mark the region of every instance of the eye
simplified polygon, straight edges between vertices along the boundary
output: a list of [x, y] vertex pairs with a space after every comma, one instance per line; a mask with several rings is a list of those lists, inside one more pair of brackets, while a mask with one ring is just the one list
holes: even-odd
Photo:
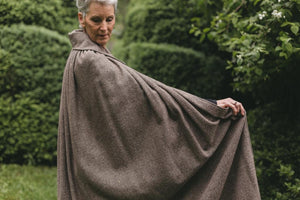
[[102, 21], [102, 19], [98, 17], [94, 17], [90, 19], [92, 20], [90, 21], [96, 22], [94, 23], [98, 23]]
[[105, 20], [108, 22], [114, 21], [113, 20], [114, 18], [113, 17], [109, 17]]

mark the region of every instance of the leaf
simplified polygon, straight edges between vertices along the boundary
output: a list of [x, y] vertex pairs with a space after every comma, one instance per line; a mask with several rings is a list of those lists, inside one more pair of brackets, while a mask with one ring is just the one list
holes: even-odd
[[296, 35], [297, 35], [299, 30], [299, 26], [295, 25], [291, 26], [291, 31]]
[[206, 34], [202, 34], [200, 38], [200, 42], [203, 42], [206, 37]]
[[256, 0], [254, 3], [254, 5], [258, 5], [256, 4], [258, 3], [262, 0]]
[[209, 40], [212, 40], [216, 37], [217, 33], [215, 32], [210, 32], [207, 36]]
[[200, 18], [198, 17], [193, 17], [191, 20], [191, 22], [194, 22], [199, 23], [200, 22]]
[[238, 19], [239, 18], [235, 17], [232, 19], [232, 23], [235, 24], [237, 23]]
[[282, 47], [278, 46], [275, 48], [275, 51], [279, 51], [282, 50]]
[[189, 34], [193, 34], [195, 31], [195, 29], [190, 29], [189, 32]]
[[261, 76], [263, 71], [259, 68], [255, 68], [255, 73], [260, 76]]
[[292, 40], [292, 38], [284, 37], [286, 36], [282, 36], [279, 38], [282, 42], [287, 43], [291, 40]]
[[286, 53], [282, 52], [280, 52], [279, 56], [281, 57], [285, 57], [286, 60], [288, 57]]
[[243, 59], [242, 58], [238, 58], [237, 60], [237, 64], [240, 65], [243, 63]]
[[281, 27], [284, 27], [288, 25], [293, 25], [293, 23], [289, 22], [283, 22], [285, 23], [281, 24]]
[[257, 63], [261, 65], [264, 63], [265, 59], [260, 59]]
[[250, 45], [252, 41], [249, 39], [245, 39], [242, 43], [243, 43], [243, 45], [247, 46], [251, 46]]
[[260, 57], [260, 52], [258, 51], [254, 51], [254, 53], [253, 54], [256, 59], [259, 59]]
[[293, 51], [293, 47], [292, 44], [288, 43], [285, 45], [286, 50], [290, 53], [294, 52]]
[[206, 33], [210, 31], [210, 28], [205, 28], [204, 30], [203, 28], [203, 33]]
[[197, 38], [201, 33], [201, 31], [200, 30], [196, 30], [194, 34]]
[[300, 50], [300, 48], [294, 48], [294, 52], [299, 52]]

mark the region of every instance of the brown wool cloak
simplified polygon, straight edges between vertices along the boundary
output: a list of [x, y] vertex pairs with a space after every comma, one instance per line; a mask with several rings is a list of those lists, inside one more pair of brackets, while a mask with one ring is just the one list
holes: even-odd
[[166, 85], [148, 77], [130, 68], [114, 57], [105, 49], [92, 42], [85, 33], [80, 30], [76, 30], [69, 34], [73, 48], [66, 65], [63, 80], [60, 113], [58, 143], [58, 200], [194, 200], [256, 200], [260, 198], [246, 117], [233, 120], [231, 110], [223, 109], [208, 101]]

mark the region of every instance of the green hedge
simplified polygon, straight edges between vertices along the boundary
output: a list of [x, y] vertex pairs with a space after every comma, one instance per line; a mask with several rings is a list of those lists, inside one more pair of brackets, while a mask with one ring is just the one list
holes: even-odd
[[0, 125], [0, 161], [7, 163], [11, 163], [54, 164], [56, 160], [56, 139], [60, 94], [63, 71], [70, 48], [69, 40], [57, 33], [41, 27], [20, 24], [9, 27], [3, 27], [0, 31], [0, 96], [0, 110], [1, 114]]
[[195, 51], [191, 49], [180, 47], [175, 45], [165, 44], [141, 43], [133, 43], [127, 47], [123, 49], [123, 51], [118, 53], [122, 59], [126, 61], [128, 65], [145, 74], [150, 76], [171, 86], [176, 87], [200, 96], [203, 97], [215, 98], [221, 88], [222, 76], [221, 76], [225, 69], [219, 67], [223, 61], [215, 57], [206, 57], [203, 53]]
[[0, 11], [1, 15], [0, 20], [0, 26], [7, 25], [22, 23], [29, 25], [36, 25], [45, 27], [49, 29], [57, 31], [64, 34], [77, 27], [77, 10], [74, 1], [72, 4], [68, 1], [56, 0], [47, 1], [41, 0], [21, 0], [23, 1], [15, 0], [0, 0]]
[[299, 117], [295, 117], [295, 113], [285, 113], [286, 107], [281, 104], [272, 103], [256, 108], [248, 112], [249, 129], [250, 129], [256, 164], [256, 168], [261, 192], [263, 199], [276, 199], [281, 200], [300, 199], [300, 181], [299, 177], [300, 171], [300, 162], [299, 158], [300, 154], [300, 136], [299, 134], [300, 130]]
[[180, 11], [180, 9], [171, 5], [167, 2], [157, 1], [151, 1], [141, 2], [133, 4], [135, 6], [131, 6], [126, 17], [126, 23], [123, 41], [124, 40], [125, 44], [129, 44], [132, 42], [139, 42], [162, 43], [175, 44], [180, 46], [197, 49], [200, 49], [199, 42], [196, 38], [192, 37], [189, 33], [190, 25], [190, 17], [193, 12], [190, 9], [190, 12], [186, 12]]
[[150, 76], [171, 86], [182, 89], [205, 98], [222, 98], [231, 94], [231, 88], [228, 82], [230, 75], [225, 69], [226, 62], [219, 56], [215, 56], [215, 49], [213, 45], [201, 45], [198, 39], [189, 34], [191, 26], [191, 18], [199, 12], [196, 8], [196, 2], [191, 0], [186, 1], [176, 0], [172, 1], [154, 0], [132, 0], [129, 5], [125, 23], [125, 28], [122, 41], [114, 44], [113, 52], [115, 56], [121, 58], [130, 66]]
[[56, 159], [56, 140], [57, 128], [58, 112], [53, 110], [53, 105], [33, 100], [23, 94], [21, 97], [17, 95], [13, 98], [0, 97], [0, 107], [1, 117], [0, 128], [1, 126], [0, 135], [0, 161], [6, 163], [31, 164], [54, 164]]

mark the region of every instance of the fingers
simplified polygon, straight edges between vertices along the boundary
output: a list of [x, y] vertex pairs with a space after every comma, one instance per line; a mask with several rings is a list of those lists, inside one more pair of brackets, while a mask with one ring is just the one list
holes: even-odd
[[240, 113], [243, 117], [245, 114], [245, 110], [243, 106], [240, 102], [235, 101], [233, 104], [234, 106], [234, 115], [238, 115]]
[[239, 111], [243, 117], [245, 114], [245, 110], [242, 104], [240, 102], [238, 106], [240, 107], [238, 107]]
[[245, 110], [243, 106], [240, 102], [236, 101], [231, 98], [225, 98], [227, 99], [217, 100], [217, 104], [219, 107], [226, 108], [231, 108], [233, 112], [233, 116], [234, 114], [235, 116], [239, 114], [241, 114], [243, 117], [245, 114]]
[[231, 99], [230, 103], [229, 101], [228, 104], [228, 108], [229, 106], [232, 110], [233, 112], [233, 116], [234, 114], [236, 116], [239, 112], [239, 107], [240, 103]]

